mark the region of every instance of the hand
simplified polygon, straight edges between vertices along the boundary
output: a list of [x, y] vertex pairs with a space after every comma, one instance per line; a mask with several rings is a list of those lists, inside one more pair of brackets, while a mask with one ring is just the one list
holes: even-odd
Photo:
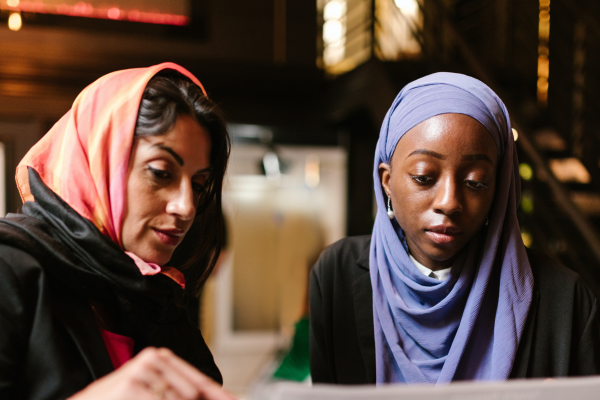
[[140, 400], [238, 400], [233, 396], [226, 392], [216, 383], [167, 349], [146, 348], [135, 357], [127, 362], [121, 368], [94, 382], [73, 396], [68, 400], [127, 400], [131, 399]]

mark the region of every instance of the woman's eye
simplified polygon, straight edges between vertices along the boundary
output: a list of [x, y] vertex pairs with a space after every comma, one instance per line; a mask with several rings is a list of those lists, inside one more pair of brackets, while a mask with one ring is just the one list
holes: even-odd
[[475, 189], [487, 188], [489, 187], [485, 184], [481, 182], [472, 180], [467, 180], [464, 182], [466, 182], [468, 186]]
[[425, 185], [431, 182], [433, 179], [432, 177], [425, 175], [410, 175], [411, 179], [421, 185]]
[[204, 192], [205, 186], [201, 184], [196, 182], [192, 182], [192, 187], [195, 192], [200, 194]]
[[148, 166], [148, 168], [156, 178], [161, 179], [168, 179], [172, 176], [171, 175], [168, 171], [155, 168]]

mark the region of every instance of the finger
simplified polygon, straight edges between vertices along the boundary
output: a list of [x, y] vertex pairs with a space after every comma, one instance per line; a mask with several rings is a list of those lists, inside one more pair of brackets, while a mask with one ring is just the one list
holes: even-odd
[[195, 383], [190, 381], [187, 377], [183, 375], [168, 362], [165, 362], [160, 365], [160, 372], [163, 378], [171, 387], [173, 391], [176, 391], [179, 396], [185, 399], [196, 399], [199, 393], [199, 389]]
[[193, 399], [197, 398], [199, 391], [196, 383], [192, 382], [167, 360], [170, 357], [177, 357], [169, 351], [161, 355], [161, 350], [156, 349], [152, 349], [142, 354], [140, 352], [140, 370], [135, 374], [150, 387], [160, 386], [163, 381], [170, 387], [169, 391], [174, 392], [179, 397], [186, 399]]
[[198, 400], [239, 400], [235, 397], [224, 390], [217, 384], [213, 380], [208, 380], [204, 386], [201, 394]]
[[123, 399], [150, 400], [157, 400], [156, 396], [149, 392], [146, 385], [134, 379], [134, 378], [120, 369], [112, 373], [95, 381], [73, 396], [68, 400], [99, 399], [110, 399], [114, 398]]
[[159, 353], [169, 365], [170, 365], [183, 376], [196, 385], [196, 387], [201, 388], [208, 382], [217, 385], [212, 379], [202, 373], [190, 364], [185, 361], [177, 356], [168, 349], [159, 349]]
[[149, 387], [155, 385], [159, 382], [164, 381], [162, 374], [159, 369], [149, 365], [145, 365], [134, 369], [130, 374], [133, 379], [144, 387]]
[[[126, 391], [122, 397], [123, 398], [141, 400], [156, 400], [158, 399], [155, 393], [152, 393], [145, 384], [140, 384], [142, 383], [138, 382], [132, 386]], [[109, 396], [102, 396], [105, 398], [112, 398]], [[107, 391], [104, 391], [104, 394], [106, 395]]]
[[[171, 386], [168, 386], [163, 390], [159, 392], [153, 392], [154, 396], [154, 400], [159, 400], [157, 399], [166, 400], [179, 400], [184, 399], [184, 398], [180, 396], [178, 392], [174, 390]], [[198, 398], [196, 397], [193, 399], [195, 400]]]
[[198, 400], [237, 400], [237, 398], [227, 392], [218, 384], [209, 377], [205, 375], [189, 364], [175, 355], [171, 354], [168, 362], [178, 365], [179, 370], [182, 374], [189, 373], [188, 378], [197, 384], [196, 388], [200, 391]]
[[210, 378], [185, 361], [178, 357], [168, 349], [158, 349], [159, 353], [161, 357], [164, 357], [165, 361], [173, 367], [175, 371], [185, 377], [194, 384], [201, 394], [199, 398], [201, 400], [237, 400], [236, 398], [222, 389], [220, 385], [215, 382]]

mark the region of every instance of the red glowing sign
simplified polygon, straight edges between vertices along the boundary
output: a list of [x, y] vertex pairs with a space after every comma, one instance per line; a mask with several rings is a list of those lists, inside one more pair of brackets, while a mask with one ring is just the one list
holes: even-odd
[[189, 0], [88, 0], [84, 1], [70, 0], [0, 0], [0, 10], [16, 11], [92, 18], [118, 20], [167, 25], [174, 25], [181, 26], [188, 25], [190, 21], [190, 7]]

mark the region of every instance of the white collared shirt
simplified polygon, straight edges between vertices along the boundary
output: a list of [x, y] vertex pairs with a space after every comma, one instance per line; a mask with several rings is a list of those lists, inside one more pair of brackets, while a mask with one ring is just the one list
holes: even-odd
[[436, 279], [440, 281], [445, 281], [449, 276], [451, 269], [451, 267], [444, 269], [436, 271], [435, 272], [429, 269], [420, 263], [410, 254], [409, 255], [410, 259], [419, 270], [425, 275]]

